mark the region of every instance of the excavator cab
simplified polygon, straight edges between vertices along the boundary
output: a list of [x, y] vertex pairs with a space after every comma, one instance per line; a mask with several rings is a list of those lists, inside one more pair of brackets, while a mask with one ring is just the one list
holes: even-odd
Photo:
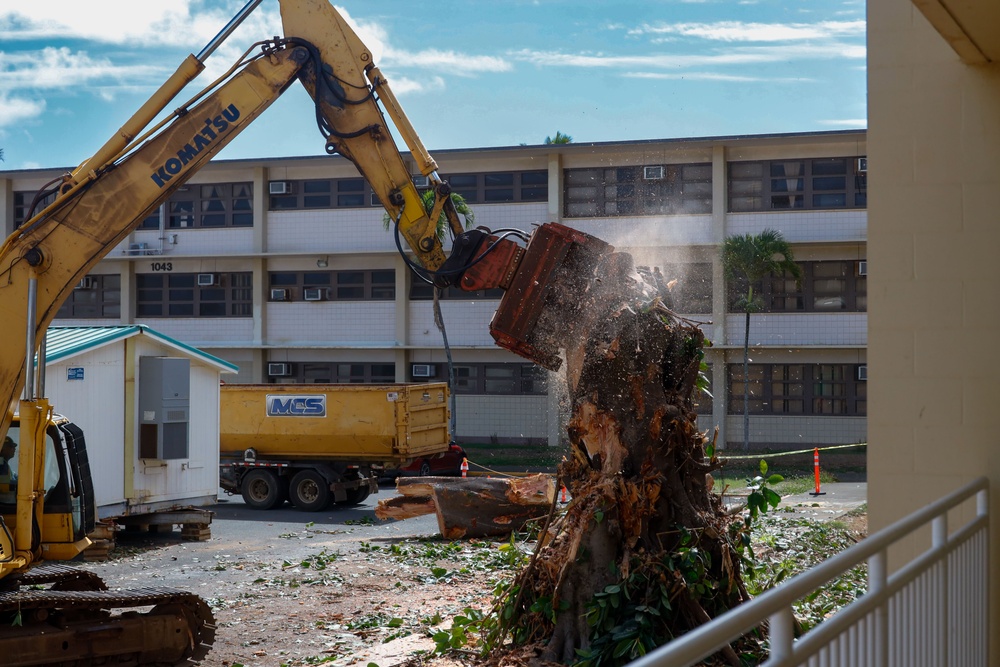
[[[32, 514], [34, 543], [31, 547], [32, 552], [40, 548], [45, 560], [70, 560], [90, 543], [86, 538], [96, 525], [96, 514], [94, 490], [90, 475], [85, 442], [82, 430], [64, 418], [56, 417], [47, 425], [39, 491], [42, 504], [41, 520]], [[21, 435], [19, 418], [15, 415], [7, 436], [0, 448], [0, 541], [6, 554], [8, 538], [16, 528], [18, 517], [16, 500], [19, 483], [30, 484], [30, 480], [21, 480], [18, 473], [21, 452], [20, 441]], [[25, 448], [26, 455], [32, 448]]]

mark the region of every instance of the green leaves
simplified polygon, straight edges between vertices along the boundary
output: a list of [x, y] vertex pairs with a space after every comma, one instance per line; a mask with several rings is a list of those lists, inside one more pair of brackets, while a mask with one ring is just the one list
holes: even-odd
[[486, 618], [483, 613], [473, 608], [467, 607], [463, 610], [463, 615], [459, 615], [454, 618], [450, 629], [438, 631], [432, 635], [435, 645], [435, 653], [442, 654], [459, 649], [471, 644], [474, 636], [479, 634], [484, 625]]
[[762, 514], [766, 514], [770, 509], [774, 509], [780, 504], [781, 496], [770, 487], [784, 480], [781, 475], [776, 474], [767, 476], [768, 468], [766, 461], [761, 460], [759, 464], [760, 475], [747, 480], [747, 486], [751, 491], [747, 498], [747, 506], [749, 513], [746, 523], [747, 527]]

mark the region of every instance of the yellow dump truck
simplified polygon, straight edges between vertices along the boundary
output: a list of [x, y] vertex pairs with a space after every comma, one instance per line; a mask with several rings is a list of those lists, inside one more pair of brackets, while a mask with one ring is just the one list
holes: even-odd
[[357, 505], [378, 491], [377, 478], [384, 468], [402, 465], [415, 458], [446, 452], [450, 443], [447, 383], [420, 384], [260, 385], [224, 385], [220, 387], [220, 486], [230, 494], [241, 494], [248, 506], [259, 509], [272, 509], [287, 500], [303, 511], [321, 511], [332, 504]]

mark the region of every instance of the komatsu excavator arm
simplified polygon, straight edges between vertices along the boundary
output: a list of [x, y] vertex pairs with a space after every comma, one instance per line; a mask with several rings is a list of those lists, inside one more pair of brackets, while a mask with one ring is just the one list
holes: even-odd
[[[557, 223], [544, 223], [530, 234], [514, 229], [492, 231], [484, 228], [463, 231], [450, 196], [450, 186], [439, 177], [436, 163], [421, 142], [368, 49], [337, 11], [326, 0], [281, 0], [283, 31], [317, 45], [320, 54], [312, 62], [323, 62], [323, 68], [305, 68], [300, 78], [314, 99], [324, 121], [328, 152], [338, 152], [352, 161], [372, 187], [396, 225], [397, 234], [404, 239], [419, 263], [410, 265], [418, 277], [440, 287], [454, 286], [471, 291], [501, 287], [505, 292], [489, 329], [497, 344], [554, 371], [561, 365], [560, 350], [579, 316], [600, 265], [611, 256], [613, 248], [601, 240]], [[434, 191], [434, 206], [428, 215], [384, 121], [379, 101], [409, 149], [421, 174], [428, 177]], [[453, 240], [450, 254], [446, 258], [435, 224], [444, 211]]]

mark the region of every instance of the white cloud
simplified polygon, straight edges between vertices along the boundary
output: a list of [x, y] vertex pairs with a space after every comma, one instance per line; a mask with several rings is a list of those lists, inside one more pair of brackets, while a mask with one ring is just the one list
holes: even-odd
[[447, 70], [449, 74], [462, 75], [472, 75], [484, 72], [504, 72], [509, 71], [513, 68], [509, 62], [502, 58], [491, 56], [476, 56], [464, 54], [453, 51], [443, 51], [435, 49], [431, 49], [415, 52], [409, 52], [387, 47], [384, 55], [385, 61], [396, 67], [403, 67], [408, 66], [438, 70]]
[[645, 54], [635, 55], [575, 54], [524, 49], [511, 54], [514, 58], [541, 66], [559, 66], [589, 68], [626, 68], [638, 70], [647, 69], [679, 69], [697, 67], [786, 62], [796, 60], [840, 58], [863, 59], [866, 54], [865, 46], [839, 43], [827, 44], [813, 44], [809, 43], [777, 46], [743, 47], [703, 54]]
[[434, 76], [424, 80], [419, 80], [403, 77], [389, 77], [388, 82], [393, 92], [397, 95], [405, 95], [409, 93], [423, 93], [444, 90], [446, 86], [445, 81], [442, 76]]
[[109, 44], [127, 44], [190, 45], [207, 42], [230, 18], [225, 11], [205, 8], [203, 0], [172, 0], [168, 2], [136, 2], [132, 0], [102, 0], [99, 4], [66, 0], [47, 0], [43, 2], [19, 2], [17, 7], [0, 10], [0, 29], [8, 40], [41, 39], [78, 39]]
[[46, 104], [44, 100], [36, 100], [0, 94], [0, 128], [14, 126], [39, 116], [45, 111]]
[[142, 79], [154, 74], [159, 75], [163, 70], [159, 67], [139, 64], [117, 65], [105, 58], [92, 58], [85, 52], [75, 52], [66, 47], [56, 48], [48, 47], [40, 51], [29, 51], [14, 53], [0, 51], [0, 88], [8, 91], [22, 89], [50, 89], [74, 87], [103, 80], [108, 81], [130, 79]]
[[631, 35], [675, 36], [692, 37], [715, 41], [736, 42], [778, 42], [831, 39], [839, 37], [861, 37], [865, 35], [866, 25], [864, 21], [827, 21], [810, 24], [806, 23], [750, 23], [731, 21], [703, 23], [647, 24], [629, 31]]
[[[162, 83], [183, 60], [185, 52], [199, 52], [232, 18], [229, 12], [210, 5], [211, 0], [172, 0], [168, 3], [136, 2], [132, 0], [102, 0], [97, 11], [94, 4], [56, 0], [18, 3], [16, 8], [4, 7], [10, 3], [0, 0], [0, 30], [8, 47], [0, 53], [0, 90], [75, 88], [85, 84], [89, 93], [110, 101], [123, 89], [143, 88], [147, 93]], [[469, 55], [447, 50], [430, 49], [413, 52], [390, 48], [391, 41], [383, 25], [354, 19], [343, 7], [336, 8], [370, 51], [378, 65], [383, 57], [398, 70], [409, 68], [432, 70], [433, 77], [400, 78], [392, 84], [397, 93], [444, 89], [445, 81], [437, 72], [469, 76], [479, 73], [509, 71], [512, 64], [499, 57]], [[256, 8], [205, 63], [206, 68], [195, 84], [203, 87], [226, 72], [254, 43], [284, 34], [277, 3], [266, 3]], [[78, 40], [86, 46], [49, 47], [39, 51], [13, 50], [19, 43], [28, 46], [28, 40]], [[109, 28], [108, 16], [123, 17]]]
[[746, 82], [773, 81], [773, 79], [764, 79], [759, 77], [732, 75], [708, 72], [686, 72], [674, 73], [652, 72], [627, 72], [623, 75], [628, 78], [650, 79], [661, 80], [695, 80], [714, 81], [737, 82]]

